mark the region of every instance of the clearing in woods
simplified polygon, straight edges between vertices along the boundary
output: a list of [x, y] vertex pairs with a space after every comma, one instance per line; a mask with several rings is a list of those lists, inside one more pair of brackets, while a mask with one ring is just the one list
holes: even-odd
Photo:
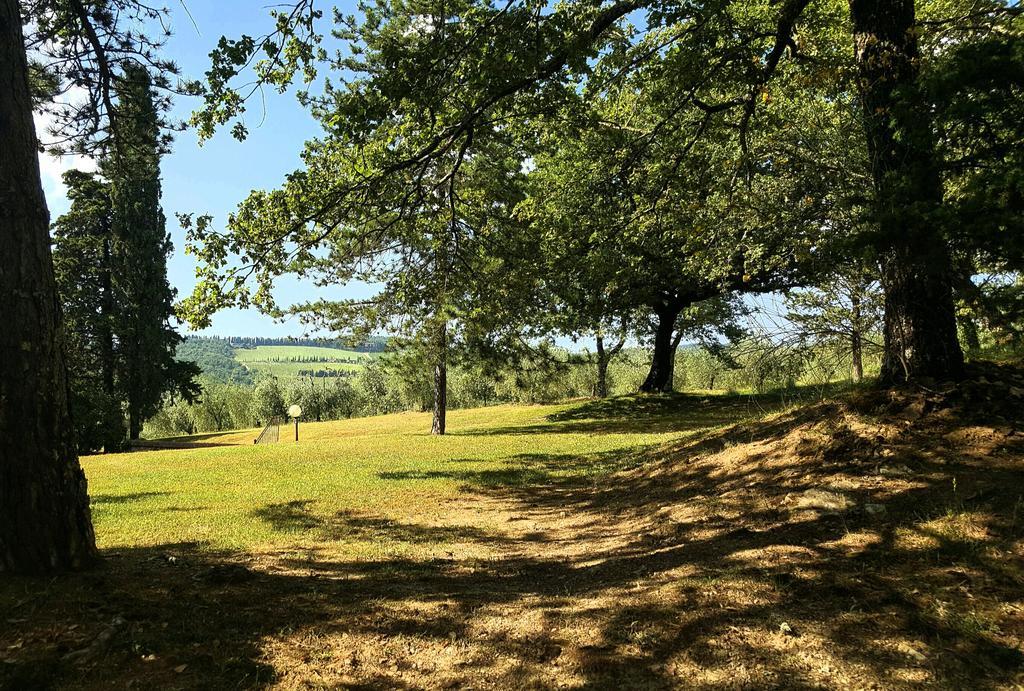
[[771, 397], [632, 397], [564, 405], [452, 411], [446, 438], [430, 437], [428, 415], [409, 414], [304, 425], [301, 442], [253, 447], [250, 433], [197, 437], [195, 449], [150, 451], [85, 459], [103, 567], [46, 581], [9, 579], [0, 585], [0, 687], [120, 688], [139, 683], [159, 688], [310, 687], [406, 688], [933, 687], [1005, 688], [1020, 684], [1024, 633], [1024, 438], [1018, 430], [1024, 379], [1003, 370], [1004, 388], [966, 384], [944, 393], [862, 391], [793, 407]]

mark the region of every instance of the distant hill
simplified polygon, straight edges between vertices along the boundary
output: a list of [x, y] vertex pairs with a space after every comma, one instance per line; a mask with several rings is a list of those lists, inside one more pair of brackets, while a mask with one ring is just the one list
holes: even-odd
[[223, 383], [250, 385], [255, 382], [252, 372], [236, 360], [234, 349], [226, 338], [214, 337], [190, 336], [178, 346], [175, 357], [181, 361], [190, 361], [196, 363], [207, 377]]
[[205, 376], [218, 382], [245, 385], [252, 385], [260, 372], [282, 378], [297, 377], [339, 377], [354, 376], [367, 360], [384, 351], [389, 343], [387, 337], [375, 337], [356, 347], [348, 346], [340, 340], [287, 338], [196, 336], [189, 336], [178, 348], [176, 355], [177, 360], [196, 362]]
[[341, 339], [285, 338], [249, 337], [231, 337], [227, 339], [233, 347], [244, 349], [254, 348], [262, 346], [303, 346], [321, 348], [328, 348], [365, 353], [378, 353], [386, 350], [388, 343], [388, 338], [383, 336], [369, 338], [356, 346]]
[[342, 377], [355, 376], [363, 367], [366, 362], [374, 358], [377, 353], [365, 352], [329, 347], [291, 344], [287, 345], [262, 345], [250, 348], [235, 348], [234, 358], [252, 372], [269, 374], [279, 378], [300, 377]]

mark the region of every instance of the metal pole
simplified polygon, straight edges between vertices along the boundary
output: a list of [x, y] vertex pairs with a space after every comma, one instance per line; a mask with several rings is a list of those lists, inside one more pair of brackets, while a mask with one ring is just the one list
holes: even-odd
[[296, 417], [295, 419], [294, 417], [295, 431], [295, 439], [296, 443], [298, 441], [299, 421], [298, 417]]

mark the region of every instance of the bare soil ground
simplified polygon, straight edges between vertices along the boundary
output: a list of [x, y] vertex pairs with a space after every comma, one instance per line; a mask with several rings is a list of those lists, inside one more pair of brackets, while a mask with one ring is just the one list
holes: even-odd
[[[99, 570], [47, 580], [21, 579], [0, 585], [0, 686], [7, 688], [603, 688], [1024, 688], [1024, 377], [1018, 369], [977, 367], [966, 382], [893, 392], [863, 391], [715, 433], [638, 451], [627, 469], [596, 481], [571, 480], [521, 486], [471, 487], [423, 524], [366, 515], [338, 515], [348, 528], [427, 541], [457, 535], [457, 546], [443, 558], [352, 561], [315, 549], [215, 554], [187, 543], [109, 553]], [[615, 426], [629, 424], [632, 408], [612, 401], [565, 413]], [[273, 520], [300, 525], [311, 520], [301, 504], [280, 506]], [[530, 460], [539, 466], [591, 460], [548, 454]]]

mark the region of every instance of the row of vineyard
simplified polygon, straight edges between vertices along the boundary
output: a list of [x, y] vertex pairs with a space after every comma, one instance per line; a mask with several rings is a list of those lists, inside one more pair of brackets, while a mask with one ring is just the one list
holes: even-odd
[[262, 346], [303, 346], [329, 348], [367, 353], [376, 353], [383, 352], [387, 349], [388, 337], [371, 337], [360, 343], [354, 344], [338, 339], [253, 337], [229, 337], [225, 339], [233, 348], [242, 349], [250, 349]]
[[304, 369], [298, 371], [297, 376], [304, 378], [349, 378], [358, 376], [358, 370], [319, 369], [315, 370], [308, 370]]
[[282, 363], [338, 363], [359, 365], [365, 363], [365, 358], [319, 356], [275, 356], [261, 359], [257, 362]]

